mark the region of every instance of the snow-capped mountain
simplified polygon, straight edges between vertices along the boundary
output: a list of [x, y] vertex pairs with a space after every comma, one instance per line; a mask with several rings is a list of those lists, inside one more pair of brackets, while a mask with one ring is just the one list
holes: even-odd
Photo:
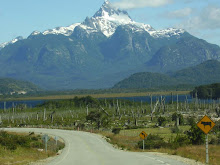
[[[178, 36], [186, 32], [182, 29], [180, 29], [170, 28], [162, 30], [155, 30], [151, 25], [142, 23], [135, 22], [135, 21], [131, 19], [131, 18], [127, 12], [123, 10], [121, 10], [112, 5], [108, 0], [106, 0], [99, 10], [91, 18], [87, 17], [84, 22], [80, 23], [75, 23], [69, 26], [65, 27], [59, 27], [52, 29], [45, 30], [45, 31], [41, 33], [42, 32], [36, 31], [32, 32], [30, 36], [35, 35], [43, 34], [44, 35], [52, 34], [56, 35], [61, 34], [66, 36], [70, 36], [74, 31], [74, 29], [78, 26], [85, 30], [89, 34], [96, 32], [101, 32], [107, 37], [109, 37], [113, 35], [118, 26], [123, 25], [129, 25], [134, 32], [141, 31], [145, 31], [149, 33], [152, 37], [157, 38], [169, 37], [174, 36]], [[19, 40], [20, 40], [20, 36], [19, 39], [17, 38], [9, 42], [0, 44], [0, 49], [10, 44], [12, 44]]]
[[109, 37], [113, 35], [118, 26], [123, 25], [129, 25], [133, 31], [145, 31], [149, 33], [152, 36], [156, 38], [163, 37], [169, 37], [183, 34], [185, 31], [182, 29], [169, 28], [164, 30], [155, 30], [152, 26], [148, 24], [140, 23], [133, 21], [126, 11], [120, 10], [113, 6], [110, 2], [106, 0], [98, 12], [96, 12], [94, 16], [90, 18], [87, 17], [86, 19], [80, 26], [87, 30], [87, 33], [96, 32], [101, 31], [105, 36]]
[[75, 28], [75, 27], [79, 26], [84, 29], [85, 29], [88, 34], [96, 32], [102, 32], [105, 36], [109, 37], [113, 35], [117, 27], [121, 25], [129, 25], [132, 29], [134, 31], [145, 31], [155, 38], [168, 37], [179, 35], [180, 35], [185, 32], [183, 29], [167, 28], [169, 29], [161, 30], [156, 30], [150, 25], [133, 21], [127, 12], [123, 10], [121, 10], [112, 5], [109, 1], [106, 0], [100, 9], [91, 18], [87, 17], [83, 23], [78, 23], [71, 25], [67, 27], [60, 27], [53, 29], [47, 30], [43, 32], [44, 35], [51, 34], [62, 34], [66, 36], [70, 36], [73, 32]]
[[176, 29], [172, 28], [161, 30], [156, 30], [150, 25], [136, 22], [129, 16], [127, 12], [114, 7], [109, 1], [105, 1], [101, 7], [91, 18], [87, 17], [82, 23], [78, 23], [65, 27], [60, 27], [41, 32], [37, 31], [32, 32], [28, 38], [21, 41], [22, 37], [17, 38], [10, 42], [2, 44], [3, 49], [0, 50], [0, 77], [10, 77], [30, 81], [38, 85], [47, 89], [99, 88], [108, 88], [133, 73], [140, 72], [160, 72], [173, 71], [195, 65], [211, 59], [220, 60], [220, 47], [210, 44], [191, 35], [182, 29]]

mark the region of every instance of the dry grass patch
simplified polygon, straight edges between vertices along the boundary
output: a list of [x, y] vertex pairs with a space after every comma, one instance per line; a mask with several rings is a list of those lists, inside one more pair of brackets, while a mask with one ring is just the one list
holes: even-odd
[[[170, 138], [171, 136], [175, 137], [177, 135], [175, 134], [171, 134], [171, 132], [169, 128], [150, 128], [148, 129], [143, 129], [127, 130], [123, 130], [119, 133], [121, 134], [114, 135], [113, 133], [107, 132], [98, 132], [109, 139], [108, 141], [112, 144], [117, 146], [122, 149], [128, 150], [130, 151], [143, 152], [142, 150], [137, 147], [138, 142], [141, 141], [139, 135], [141, 131], [145, 131], [147, 133], [157, 134], [164, 138], [166, 140]], [[145, 152], [156, 152], [167, 153], [171, 155], [176, 155], [187, 158], [196, 160], [197, 161], [205, 163], [206, 155], [205, 149], [205, 145], [187, 145], [189, 146], [180, 147], [176, 149], [164, 148], [157, 149], [145, 150]], [[210, 165], [219, 165], [220, 159], [220, 145], [209, 145], [209, 159]], [[182, 126], [179, 128], [184, 131], [189, 129], [191, 127], [189, 126]]]
[[79, 94], [61, 95], [52, 95], [44, 96], [34, 97], [36, 96], [30, 97], [32, 96], [28, 97], [14, 98], [0, 99], [1, 100], [35, 100], [49, 100], [66, 99], [72, 99], [77, 96], [78, 97], [84, 97], [89, 95], [95, 98], [107, 98], [124, 97], [131, 97], [142, 96], [159, 95], [170, 95], [171, 93], [172, 92], [174, 96], [175, 95], [177, 94], [182, 95], [186, 95], [190, 93], [189, 91], [163, 91], [165, 92], [145, 92], [127, 93], [112, 93], [94, 94]]
[[15, 151], [5, 150], [1, 145], [0, 147], [0, 164], [3, 165], [13, 164], [20, 165], [29, 164], [27, 163], [33, 162], [47, 158], [50, 156], [54, 156], [55, 154], [56, 153], [49, 152], [47, 153], [38, 151], [37, 149], [26, 148], [18, 147]]
[[[187, 146], [181, 147], [175, 150], [169, 149], [163, 149], [165, 148], [149, 150], [148, 151], [152, 152], [157, 152], [168, 153], [168, 154], [181, 156], [186, 158], [193, 159], [200, 162], [205, 163], [206, 159], [205, 145], [200, 145], [198, 146], [194, 145], [190, 145], [192, 146]], [[219, 165], [220, 159], [220, 145], [209, 145], [209, 159], [210, 165]]]

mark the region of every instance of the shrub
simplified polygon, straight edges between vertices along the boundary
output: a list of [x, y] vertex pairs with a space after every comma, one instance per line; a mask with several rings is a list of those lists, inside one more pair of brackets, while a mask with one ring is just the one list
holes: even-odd
[[31, 143], [31, 147], [36, 148], [44, 148], [44, 144], [43, 143], [39, 141], [36, 141]]
[[212, 131], [218, 133], [219, 132], [220, 134], [220, 120], [214, 123], [217, 124], [213, 127]]
[[113, 128], [112, 133], [116, 134], [115, 135], [120, 133], [121, 128]]
[[177, 134], [177, 135], [173, 141], [171, 141], [171, 148], [175, 148], [175, 149], [179, 147], [187, 145], [191, 143], [189, 139], [186, 135], [181, 135]]
[[132, 126], [129, 125], [125, 127], [127, 128], [125, 129], [134, 129], [145, 128], [145, 126], [140, 126], [142, 125], [138, 126], [133, 125], [135, 126], [130, 125]]
[[184, 124], [184, 119], [182, 114], [178, 114], [175, 112], [172, 116], [172, 121], [177, 121], [177, 116], [179, 119], [179, 124], [182, 125]]
[[[18, 146], [24, 147], [26, 148], [30, 148], [31, 146], [35, 146], [35, 143], [38, 143], [38, 138], [36, 137], [31, 137], [30, 135], [26, 136], [17, 135], [11, 134], [6, 133], [8, 132], [0, 131], [0, 145], [4, 146], [6, 149], [11, 150], [16, 150]], [[39, 146], [39, 144], [36, 145]]]
[[[150, 134], [145, 141], [144, 145], [146, 149], [158, 149], [164, 147], [168, 146], [167, 145], [167, 143], [160, 137], [161, 136], [155, 135]], [[143, 147], [143, 141], [139, 141], [138, 143], [138, 147], [142, 149]]]
[[158, 119], [158, 122], [159, 126], [164, 126], [166, 122], [166, 118], [165, 117], [161, 117], [161, 115]]
[[210, 142], [208, 143], [210, 144], [219, 145], [220, 143], [220, 132], [219, 135], [218, 133], [216, 137], [212, 137]]
[[187, 120], [187, 124], [189, 124], [191, 126], [196, 125], [195, 118], [193, 117], [188, 117]]
[[181, 133], [183, 132], [181, 131], [183, 130], [179, 129], [180, 128], [176, 126], [171, 128], [170, 128], [172, 133], [178, 133], [176, 134]]
[[205, 140], [205, 134], [199, 129], [201, 128], [199, 128], [195, 125], [193, 125], [187, 133], [187, 135], [192, 144], [198, 145], [203, 144], [204, 144]]

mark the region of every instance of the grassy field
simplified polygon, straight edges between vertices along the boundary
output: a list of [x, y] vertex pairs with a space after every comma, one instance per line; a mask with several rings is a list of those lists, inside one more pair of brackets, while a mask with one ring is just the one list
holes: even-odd
[[0, 101], [15, 100], [52, 100], [67, 99], [71, 99], [77, 96], [80, 97], [88, 96], [89, 95], [95, 98], [106, 98], [123, 97], [130, 97], [143, 96], [147, 96], [154, 95], [152, 96], [159, 95], [170, 95], [171, 93], [172, 92], [174, 96], [175, 95], [185, 95], [189, 94], [189, 91], [164, 91], [166, 92], [150, 92], [126, 93], [114, 93], [92, 94], [82, 94], [62, 95], [54, 95], [48, 96], [30, 97], [32, 96], [24, 97], [25, 96], [18, 98], [13, 98], [0, 99]]
[[[135, 129], [125, 130], [121, 130], [119, 134], [114, 135], [113, 133], [107, 132], [101, 132], [101, 134], [111, 139], [110, 143], [115, 144], [122, 148], [126, 148], [126, 149], [134, 151], [139, 150], [137, 147], [137, 143], [141, 140], [139, 136], [139, 134], [143, 131], [145, 131], [148, 135], [150, 134], [154, 134], [158, 135], [163, 138], [164, 138], [165, 141], [167, 141], [171, 138], [173, 138], [178, 134], [174, 133], [171, 133], [171, 129], [169, 128], [146, 128], [142, 129]], [[187, 130], [189, 130], [190, 126], [180, 126], [180, 128], [182, 131], [183, 132]]]
[[[137, 143], [141, 140], [139, 136], [139, 134], [143, 131], [144, 131], [148, 134], [156, 134], [164, 138], [164, 140], [168, 141], [169, 139], [173, 137], [174, 138], [177, 134], [171, 132], [170, 128], [148, 128], [144, 129], [139, 129], [125, 130], [121, 130], [119, 134], [115, 135], [113, 133], [107, 132], [100, 132], [98, 133], [106, 137], [107, 137], [107, 141], [114, 145], [115, 145], [121, 149], [131, 151], [139, 152], [143, 152], [143, 150], [138, 148]], [[188, 145], [186, 146], [180, 147], [176, 149], [164, 148], [157, 149], [145, 150], [145, 152], [156, 152], [167, 153], [171, 155], [178, 155], [183, 157], [192, 159], [205, 163], [205, 145]], [[210, 164], [213, 165], [219, 165], [220, 159], [220, 145], [209, 145], [209, 154]], [[183, 132], [187, 130], [189, 130], [190, 126], [180, 126], [180, 128]]]

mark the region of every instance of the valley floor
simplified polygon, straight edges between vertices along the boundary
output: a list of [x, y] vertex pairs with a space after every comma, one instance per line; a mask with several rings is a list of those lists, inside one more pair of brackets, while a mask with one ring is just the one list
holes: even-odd
[[61, 95], [56, 95], [38, 96], [21, 96], [4, 98], [0, 98], [0, 101], [14, 100], [52, 100], [67, 99], [71, 99], [77, 96], [78, 97], [91, 96], [95, 98], [107, 98], [124, 97], [129, 97], [144, 96], [148, 96], [153, 95], [151, 96], [159, 95], [157, 96], [164, 95], [171, 95], [171, 93], [174, 95], [187, 95], [191, 92], [189, 91], [165, 91], [163, 92], [143, 92], [119, 93], [106, 93], [90, 94], [92, 93], [84, 94], [79, 94]]

